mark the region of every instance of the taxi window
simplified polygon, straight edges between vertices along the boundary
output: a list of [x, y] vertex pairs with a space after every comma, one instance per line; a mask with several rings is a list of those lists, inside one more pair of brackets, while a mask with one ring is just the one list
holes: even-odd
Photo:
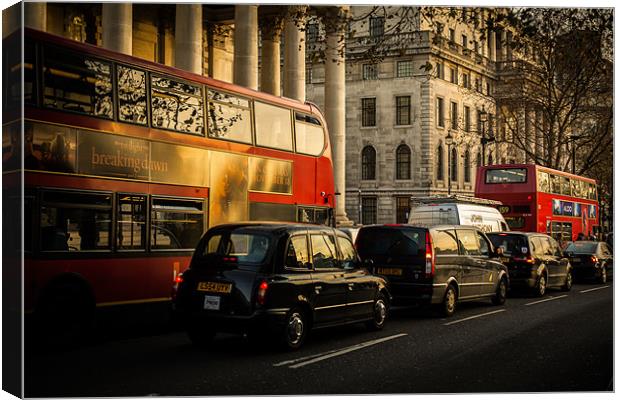
[[309, 263], [308, 246], [306, 235], [299, 235], [291, 237], [289, 242], [286, 255], [285, 266], [289, 268], [307, 268], [307, 263]]
[[358, 258], [355, 250], [350, 240], [346, 238], [338, 236], [337, 239], [338, 243], [342, 256], [342, 261], [344, 268], [353, 268]]
[[314, 234], [310, 236], [312, 247], [312, 262], [315, 268], [332, 268], [336, 267], [335, 257], [336, 253], [335, 245], [333, 237], [325, 234]]

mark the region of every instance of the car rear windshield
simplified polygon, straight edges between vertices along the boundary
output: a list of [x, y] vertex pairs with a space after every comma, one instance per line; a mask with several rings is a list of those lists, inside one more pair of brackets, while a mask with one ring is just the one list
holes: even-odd
[[568, 252], [572, 252], [578, 254], [595, 254], [597, 247], [597, 243], [587, 242], [573, 242], [568, 244], [568, 245], [564, 251]]
[[361, 256], [390, 256], [394, 257], [403, 256], [424, 256], [425, 246], [425, 236], [426, 230], [414, 228], [388, 227], [371, 227], [361, 229], [357, 237], [356, 246]]
[[528, 253], [529, 249], [527, 239], [525, 236], [509, 234], [486, 234], [491, 241], [495, 247], [502, 247], [503, 251], [506, 256], [521, 256]]
[[238, 229], [224, 232], [217, 232], [210, 234], [202, 241], [197, 250], [196, 257], [200, 259], [212, 261], [204, 264], [207, 266], [215, 266], [223, 262], [239, 265], [240, 264], [259, 264], [266, 260], [271, 244], [270, 238], [267, 234], [243, 231]]

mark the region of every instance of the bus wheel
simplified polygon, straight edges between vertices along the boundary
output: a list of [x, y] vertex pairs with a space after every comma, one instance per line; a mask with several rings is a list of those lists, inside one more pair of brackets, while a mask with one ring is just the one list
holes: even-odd
[[89, 339], [94, 323], [94, 301], [88, 289], [74, 283], [64, 283], [53, 286], [41, 299], [37, 309], [38, 331], [42, 338], [42, 343], [52, 346], [66, 347], [82, 343]]

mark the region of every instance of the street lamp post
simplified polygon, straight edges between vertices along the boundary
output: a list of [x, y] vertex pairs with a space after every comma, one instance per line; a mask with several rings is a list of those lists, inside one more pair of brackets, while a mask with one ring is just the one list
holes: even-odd
[[447, 146], [448, 152], [448, 157], [447, 155], [448, 161], [448, 194], [450, 197], [451, 193], [452, 169], [451, 162], [451, 147], [453, 143], [453, 138], [451, 134], [451, 131], [448, 131], [448, 134], [445, 139], [445, 142]]
[[487, 139], [485, 136], [485, 125], [487, 121], [487, 113], [483, 107], [482, 111], [479, 114], [479, 121], [481, 125], [481, 131], [482, 129], [481, 135], [482, 157], [482, 166], [486, 165], [485, 156], [485, 152], [486, 144], [492, 140]]
[[576, 170], [575, 165], [575, 161], [576, 157], [575, 156], [576, 150], [575, 141], [581, 137], [578, 135], [570, 135], [570, 139], [572, 140], [572, 160], [571, 164], [572, 168], [572, 174], [575, 174]]

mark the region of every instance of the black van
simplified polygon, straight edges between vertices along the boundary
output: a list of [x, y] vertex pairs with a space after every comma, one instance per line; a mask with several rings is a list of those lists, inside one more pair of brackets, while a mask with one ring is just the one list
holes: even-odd
[[286, 223], [239, 223], [218, 226], [208, 230], [198, 244], [188, 270], [184, 272], [174, 297], [174, 309], [177, 317], [183, 324], [192, 342], [199, 345], [209, 342], [217, 332], [246, 332], [252, 336], [277, 338], [285, 348], [294, 349], [300, 347], [310, 329], [350, 323], [365, 322], [369, 329], [382, 329], [385, 323], [391, 298], [384, 279], [373, 275], [362, 266], [350, 238], [343, 232], [326, 226]]
[[457, 301], [485, 298], [491, 298], [494, 304], [500, 305], [505, 302], [509, 279], [506, 268], [499, 260], [499, 252], [494, 251], [493, 246], [483, 232], [472, 226], [441, 226], [429, 228], [404, 224], [400, 225], [370, 225], [361, 228], [356, 239], [356, 247], [363, 261], [375, 274], [383, 276], [389, 280], [390, 290], [396, 304], [416, 303], [437, 304], [443, 315], [450, 316], [454, 313]]

